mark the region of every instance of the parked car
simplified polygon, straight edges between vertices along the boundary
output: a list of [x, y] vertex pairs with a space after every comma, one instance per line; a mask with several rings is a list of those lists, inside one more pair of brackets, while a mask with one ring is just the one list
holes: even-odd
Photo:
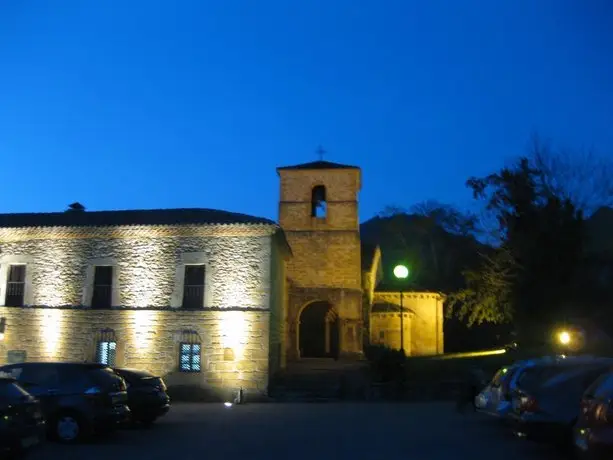
[[475, 409], [479, 412], [498, 417], [504, 417], [510, 409], [509, 385], [514, 375], [519, 369], [523, 363], [517, 363], [510, 366], [503, 367], [497, 371], [492, 380], [475, 398]]
[[117, 424], [126, 420], [129, 416], [125, 381], [110, 368], [102, 364], [84, 363], [29, 363], [0, 366], [0, 372], [10, 374], [27, 391], [40, 400], [43, 414], [47, 421], [47, 433], [51, 438], [67, 443], [73, 443], [96, 432], [112, 430]]
[[581, 398], [586, 389], [601, 375], [613, 366], [613, 359], [588, 357], [583, 359], [571, 359], [554, 364], [543, 365], [533, 368], [518, 380], [517, 388], [513, 396], [513, 410], [509, 415], [513, 425], [515, 433], [536, 440], [564, 444], [572, 440], [572, 431], [579, 415]]
[[113, 370], [126, 381], [128, 396], [128, 404], [134, 421], [149, 425], [155, 422], [156, 419], [166, 414], [170, 408], [170, 399], [166, 391], [166, 386], [163, 379], [146, 371], [142, 370], [123, 368], [116, 368]]
[[512, 365], [503, 367], [497, 372], [492, 380], [481, 392], [476, 398], [475, 405], [478, 411], [490, 415], [505, 419], [508, 414], [512, 411], [512, 395], [517, 389], [518, 382], [526, 372], [530, 372], [533, 369], [546, 364], [555, 364], [563, 361], [567, 358], [560, 356], [546, 356], [543, 357], [515, 362]]
[[578, 421], [574, 428], [574, 442], [577, 455], [580, 459], [613, 459], [613, 371], [601, 375], [586, 391], [583, 396]]
[[12, 378], [0, 377], [0, 458], [25, 451], [41, 443], [45, 434], [45, 423], [39, 402], [21, 387]]

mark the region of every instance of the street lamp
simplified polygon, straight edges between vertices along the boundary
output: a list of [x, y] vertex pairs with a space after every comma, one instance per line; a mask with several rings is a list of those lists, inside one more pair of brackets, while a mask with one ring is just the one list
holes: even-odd
[[558, 341], [563, 345], [569, 345], [571, 341], [571, 336], [569, 332], [565, 330], [558, 332]]
[[[401, 286], [400, 293], [400, 333], [401, 351], [403, 356], [405, 356], [404, 341], [404, 329], [403, 298], [403, 290]], [[400, 280], [404, 280], [408, 278], [409, 274], [409, 270], [407, 266], [400, 264], [394, 267], [393, 273], [396, 279]]]

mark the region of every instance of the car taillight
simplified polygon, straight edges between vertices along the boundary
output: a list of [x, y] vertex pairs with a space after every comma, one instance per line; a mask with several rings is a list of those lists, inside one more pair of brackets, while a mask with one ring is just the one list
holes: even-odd
[[594, 411], [594, 417], [597, 421], [609, 424], [613, 422], [613, 402], [609, 402], [607, 403], [600, 403], [595, 406]]

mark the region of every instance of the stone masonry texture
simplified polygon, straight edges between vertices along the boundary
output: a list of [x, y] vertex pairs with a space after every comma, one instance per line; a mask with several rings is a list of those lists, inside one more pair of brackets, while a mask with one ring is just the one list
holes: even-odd
[[[403, 294], [403, 308], [406, 312], [404, 325], [405, 335], [404, 339], [405, 343], [409, 340], [409, 344], [405, 346], [407, 353], [413, 356], [426, 355], [432, 355], [443, 353], [443, 323], [444, 319], [443, 310], [444, 297], [437, 293], [430, 293], [408, 292]], [[372, 343], [381, 344], [394, 348], [399, 348], [400, 312], [391, 312], [371, 313], [371, 326], [370, 335]], [[400, 306], [400, 292], [375, 292], [374, 304], [388, 304]], [[384, 334], [382, 339], [380, 334], [382, 330]]]
[[[207, 232], [207, 236], [151, 237], [149, 230], [115, 229], [112, 238], [57, 238], [51, 230], [49, 239], [41, 238], [19, 241], [19, 229], [6, 241], [0, 240], [0, 272], [16, 261], [27, 260], [27, 270], [31, 278], [27, 298], [31, 307], [0, 307], [0, 316], [6, 319], [5, 339], [0, 342], [0, 362], [5, 362], [9, 350], [24, 350], [28, 361], [70, 360], [75, 361], [93, 360], [95, 353], [95, 344], [102, 331], [112, 331], [118, 346], [117, 365], [147, 369], [165, 377], [170, 385], [195, 385], [218, 393], [242, 387], [248, 392], [265, 395], [268, 379], [271, 308], [281, 309], [278, 299], [283, 297], [271, 277], [279, 271], [272, 266], [283, 266], [282, 262], [272, 260], [273, 226], [250, 236], [248, 232]], [[82, 305], [88, 282], [87, 271], [100, 260], [113, 265], [117, 275], [116, 297], [120, 301], [111, 310], [94, 310]], [[178, 269], [188, 263], [203, 263], [206, 268], [205, 302], [202, 309], [192, 311], [179, 308], [183, 280]], [[179, 345], [186, 335], [202, 343], [202, 372], [190, 374], [178, 372]], [[277, 319], [283, 313], [275, 313]]]
[[[334, 170], [291, 170], [281, 171], [279, 222], [285, 233], [293, 254], [286, 267], [289, 283], [288, 322], [288, 358], [295, 359], [300, 356], [299, 327], [301, 313], [312, 301], [327, 301], [339, 317], [339, 353], [343, 355], [359, 355], [362, 351], [362, 329], [363, 323], [362, 298], [361, 247], [359, 234], [358, 195], [360, 187], [360, 171], [356, 169], [338, 169]], [[327, 210], [325, 217], [312, 217], [312, 193], [314, 186], [325, 186]]]

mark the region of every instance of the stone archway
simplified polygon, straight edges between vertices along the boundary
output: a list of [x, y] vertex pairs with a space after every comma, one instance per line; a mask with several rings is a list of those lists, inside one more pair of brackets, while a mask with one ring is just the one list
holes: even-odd
[[299, 350], [301, 358], [319, 358], [326, 357], [337, 358], [339, 353], [339, 319], [337, 313], [329, 302], [321, 301], [316, 301], [305, 306], [302, 310], [299, 317]]

